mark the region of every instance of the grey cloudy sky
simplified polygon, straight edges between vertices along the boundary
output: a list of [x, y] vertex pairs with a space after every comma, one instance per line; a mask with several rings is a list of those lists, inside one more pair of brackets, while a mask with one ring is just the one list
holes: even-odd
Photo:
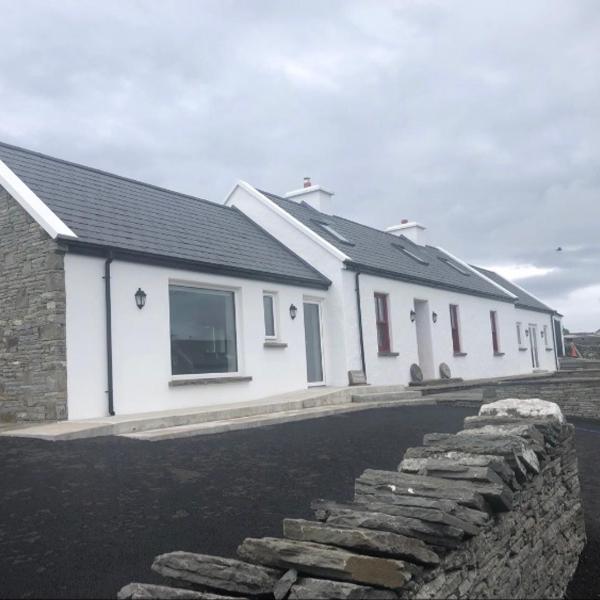
[[565, 314], [565, 325], [575, 330], [600, 328], [600, 4], [597, 0], [457, 1], [236, 1], [66, 1], [0, 0], [0, 139], [221, 202], [237, 178], [279, 193], [299, 187], [305, 174], [336, 193], [336, 213], [382, 228], [408, 217], [428, 225], [429, 241], [481, 266], [502, 267], [520, 283]]

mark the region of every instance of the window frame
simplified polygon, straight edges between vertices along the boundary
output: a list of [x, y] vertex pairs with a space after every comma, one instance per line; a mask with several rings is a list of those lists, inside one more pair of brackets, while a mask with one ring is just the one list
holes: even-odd
[[[374, 292], [375, 310], [376, 337], [377, 343], [378, 353], [383, 354], [388, 354], [392, 352], [390, 317], [389, 302], [389, 294], [382, 292]], [[383, 303], [384, 320], [380, 320], [380, 302]], [[380, 336], [380, 329], [384, 332], [383, 341]], [[384, 331], [381, 327], [385, 327]]]
[[516, 322], [516, 326], [517, 338], [518, 346], [521, 347], [523, 346], [523, 337], [522, 322]]
[[490, 321], [492, 341], [492, 348], [495, 355], [501, 353], [498, 326], [498, 316], [496, 310], [489, 310]]
[[467, 269], [446, 257], [438, 256], [437, 259], [446, 264], [457, 272], [464, 276], [470, 276], [471, 274]]
[[169, 370], [171, 381], [182, 381], [204, 379], [217, 379], [221, 378], [225, 379], [240, 376], [244, 373], [243, 354], [241, 351], [241, 332], [239, 326], [241, 322], [241, 292], [240, 288], [211, 284], [203, 282], [191, 282], [188, 280], [183, 280], [169, 279], [167, 287], [167, 293], [169, 301], [169, 316], [171, 302], [170, 295], [170, 291], [172, 287], [180, 287], [201, 290], [224, 292], [228, 292], [233, 294], [233, 300], [234, 318], [233, 322], [234, 328], [236, 348], [236, 357], [237, 371], [201, 373], [177, 374], [173, 374], [172, 357], [171, 326], [169, 317]]
[[449, 304], [450, 320], [451, 333], [452, 345], [454, 354], [463, 354], [462, 343], [462, 338], [460, 328], [460, 317], [459, 304]]
[[428, 261], [420, 257], [415, 253], [408, 249], [403, 245], [398, 243], [392, 242], [392, 247], [399, 251], [404, 255], [410, 258], [414, 261], [420, 264], [425, 266], [430, 265]]
[[543, 325], [544, 339], [545, 349], [548, 350], [552, 350], [555, 348], [549, 343], [548, 334], [548, 329], [549, 331], [548, 325]]
[[[263, 311], [263, 320], [264, 336], [265, 340], [274, 341], [279, 340], [279, 321], [278, 317], [279, 313], [278, 304], [278, 296], [277, 292], [269, 291], [263, 291], [262, 295]], [[269, 336], [267, 333], [266, 319], [264, 313], [265, 307], [264, 303], [265, 297], [270, 297], [272, 300], [272, 308], [273, 328], [274, 334]]]

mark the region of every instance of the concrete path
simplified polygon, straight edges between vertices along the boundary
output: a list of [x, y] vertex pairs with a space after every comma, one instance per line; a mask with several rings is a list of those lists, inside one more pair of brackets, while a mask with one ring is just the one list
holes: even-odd
[[[247, 402], [221, 404], [174, 410], [114, 416], [83, 420], [63, 421], [11, 428], [0, 431], [0, 437], [16, 437], [40, 439], [50, 441], [62, 441], [111, 435], [125, 436], [134, 439], [155, 441], [195, 435], [203, 435], [321, 417], [341, 413], [407, 403], [424, 402], [420, 391], [408, 390], [403, 386], [356, 386], [335, 388], [327, 387], [306, 389]], [[427, 399], [427, 403], [432, 404], [432, 399]]]

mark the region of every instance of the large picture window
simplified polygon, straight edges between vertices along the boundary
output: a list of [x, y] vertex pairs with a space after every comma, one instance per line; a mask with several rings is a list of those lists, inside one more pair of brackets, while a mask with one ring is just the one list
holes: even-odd
[[224, 373], [237, 372], [238, 368], [236, 336], [235, 309], [234, 292], [178, 286], [170, 286], [170, 323], [172, 375]]

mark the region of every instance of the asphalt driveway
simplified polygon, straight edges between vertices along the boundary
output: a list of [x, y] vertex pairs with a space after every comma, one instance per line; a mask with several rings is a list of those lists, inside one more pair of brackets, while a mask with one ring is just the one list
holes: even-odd
[[[171, 550], [185, 550], [233, 556], [238, 543], [246, 536], [279, 535], [283, 517], [310, 517], [310, 501], [318, 496], [347, 501], [352, 497], [354, 479], [367, 467], [395, 469], [406, 447], [420, 444], [424, 433], [458, 431], [464, 417], [475, 412], [470, 409], [431, 407], [402, 407], [359, 412], [253, 430], [154, 443], [115, 438], [50, 443], [34, 440], [0, 439], [0, 597], [81, 598], [114, 597], [118, 588], [131, 581], [158, 581], [149, 570], [154, 555]], [[600, 507], [600, 478], [595, 467], [600, 447], [600, 426], [582, 422], [577, 438], [590, 542], [569, 594], [575, 597], [598, 597], [597, 558], [600, 554], [600, 528], [595, 517]]]

